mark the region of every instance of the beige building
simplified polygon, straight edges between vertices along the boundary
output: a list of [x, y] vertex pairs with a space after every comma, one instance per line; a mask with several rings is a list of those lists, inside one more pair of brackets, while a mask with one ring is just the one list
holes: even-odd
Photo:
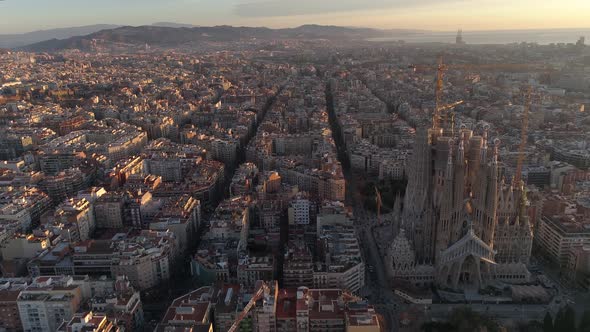
[[56, 331], [64, 320], [69, 321], [79, 309], [82, 301], [82, 296], [80, 287], [73, 284], [73, 277], [65, 278], [39, 277], [34, 280], [32, 284], [20, 293], [17, 302], [24, 332], [25, 331], [46, 331], [51, 332]]
[[171, 198], [165, 202], [149, 226], [151, 230], [164, 231], [168, 230], [175, 234], [178, 244], [179, 251], [185, 251], [195, 237], [200, 222], [201, 208], [199, 200], [188, 195], [184, 195], [180, 197]]
[[94, 215], [92, 214], [91, 205], [86, 199], [70, 198], [59, 206], [54, 215], [54, 223], [62, 229], [62, 235], [64, 235], [66, 239], [72, 242], [83, 241], [90, 239], [91, 235], [94, 231], [95, 227]]
[[170, 268], [176, 256], [175, 236], [169, 232], [142, 231], [141, 235], [128, 240], [120, 240], [114, 239], [115, 251], [111, 263], [111, 272], [114, 277], [123, 275], [127, 276], [130, 282], [136, 289], [143, 290], [154, 287], [170, 278]]
[[94, 209], [96, 225], [97, 228], [120, 228], [124, 226], [124, 209], [125, 197], [122, 192], [110, 192], [99, 197], [94, 204]]
[[13, 260], [19, 258], [31, 258], [36, 257], [38, 253], [48, 248], [50, 244], [49, 238], [45, 237], [37, 237], [33, 235], [16, 234], [16, 235], [6, 241], [2, 244], [1, 251], [3, 260]]

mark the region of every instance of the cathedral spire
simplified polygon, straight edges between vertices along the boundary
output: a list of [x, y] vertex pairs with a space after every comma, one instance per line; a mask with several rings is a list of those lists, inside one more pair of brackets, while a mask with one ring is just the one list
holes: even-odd
[[494, 148], [492, 162], [493, 165], [497, 165], [498, 164], [499, 146], [501, 141], [500, 140], [496, 138], [494, 141]]
[[446, 178], [450, 180], [451, 178], [452, 180], [453, 172], [453, 146], [454, 142], [453, 139], [449, 139], [448, 144], [449, 148], [447, 164], [446, 173]]
[[394, 217], [399, 220], [401, 216], [401, 201], [402, 199], [399, 192], [397, 192], [395, 199], [394, 205], [393, 209]]
[[526, 190], [524, 184], [525, 183], [521, 181], [520, 192], [519, 203], [519, 217], [523, 223], [522, 225], [528, 226], [529, 224], [529, 219], [527, 213], [527, 204], [528, 202]]
[[456, 37], [456, 44], [459, 45], [465, 44], [464, 40], [463, 39], [463, 34], [462, 29], [458, 29]]
[[463, 135], [460, 139], [457, 156], [457, 163], [459, 164], [463, 164], [465, 159], [465, 155], [464, 153], [465, 149], [464, 140], [465, 142], [465, 138]]
[[489, 127], [487, 125], [485, 128], [484, 126], [484, 131], [482, 137], [482, 144], [480, 156], [480, 162], [481, 164], [485, 164], [487, 162], [488, 138], [488, 131]]

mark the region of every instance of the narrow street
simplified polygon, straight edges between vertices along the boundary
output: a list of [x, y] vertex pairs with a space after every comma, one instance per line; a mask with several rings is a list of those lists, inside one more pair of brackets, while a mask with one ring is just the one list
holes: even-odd
[[330, 84], [326, 84], [326, 96], [328, 111], [334, 139], [338, 152], [338, 157], [343, 167], [343, 172], [346, 179], [346, 205], [353, 206], [354, 220], [359, 242], [366, 266], [366, 284], [363, 292], [384, 320], [383, 324], [387, 327], [386, 331], [397, 331], [399, 323], [398, 320], [398, 309], [402, 307], [403, 303], [394, 294], [389, 284], [386, 271], [385, 265], [377, 247], [372, 231], [372, 226], [377, 222], [377, 217], [364, 209], [363, 204], [363, 200], [357, 187], [357, 178], [350, 170], [350, 165], [343, 142], [340, 135], [340, 129], [337, 124]]
[[[171, 278], [166, 285], [162, 285], [154, 289], [150, 289], [142, 294], [142, 298], [144, 310], [146, 317], [146, 327], [151, 331], [150, 327], [159, 321], [165, 313], [166, 309], [174, 299], [190, 291], [202, 286], [198, 281], [190, 275], [190, 260], [194, 251], [198, 248], [200, 237], [204, 231], [204, 227], [198, 230], [197, 238], [185, 255], [179, 263], [176, 274]], [[215, 208], [229, 193], [229, 187], [232, 179], [235, 172], [245, 159], [245, 149], [247, 143], [240, 150], [238, 154], [239, 158], [235, 165], [226, 165], [226, 172], [222, 190], [210, 213], [203, 213], [203, 220], [207, 222]], [[282, 90], [284, 85], [282, 85], [278, 90], [276, 94], [269, 98], [267, 102], [260, 111], [260, 115], [252, 133], [248, 138], [248, 142], [255, 137], [258, 127]]]

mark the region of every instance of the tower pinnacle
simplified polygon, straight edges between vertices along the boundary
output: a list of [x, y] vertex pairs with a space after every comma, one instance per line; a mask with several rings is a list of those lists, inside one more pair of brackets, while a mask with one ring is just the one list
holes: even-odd
[[457, 33], [456, 39], [456, 43], [457, 45], [461, 45], [465, 44], [464, 40], [463, 39], [462, 33], [462, 29], [459, 29]]

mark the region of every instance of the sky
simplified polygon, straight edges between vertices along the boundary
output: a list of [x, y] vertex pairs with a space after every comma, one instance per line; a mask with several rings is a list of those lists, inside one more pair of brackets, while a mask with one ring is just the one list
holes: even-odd
[[467, 30], [541, 29], [556, 28], [590, 28], [590, 0], [303, 0], [0, 0], [0, 34], [19, 33], [43, 29], [100, 24], [141, 25], [157, 22], [174, 22], [206, 26], [227, 24], [244, 26], [293, 27], [305, 24], [318, 24], [382, 28], [421, 29], [428, 30], [451, 31], [461, 28]]

